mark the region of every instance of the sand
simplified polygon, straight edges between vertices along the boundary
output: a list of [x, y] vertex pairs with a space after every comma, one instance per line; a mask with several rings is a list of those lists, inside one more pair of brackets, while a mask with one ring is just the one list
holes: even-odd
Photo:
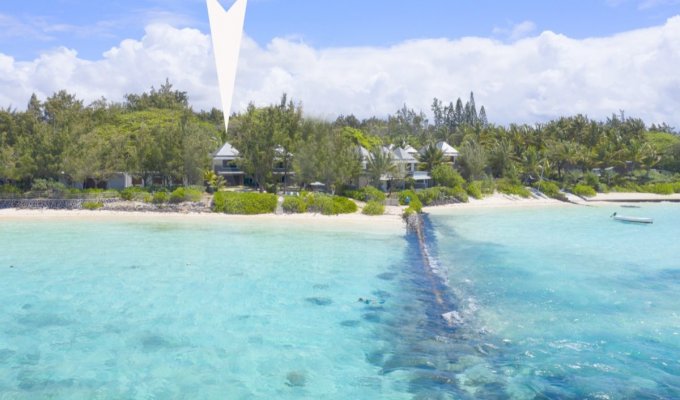
[[382, 216], [367, 216], [360, 213], [347, 214], [334, 216], [326, 216], [319, 214], [291, 214], [277, 215], [273, 214], [255, 215], [230, 215], [215, 213], [182, 213], [160, 212], [137, 212], [98, 210], [94, 211], [86, 210], [17, 209], [0, 209], [0, 224], [4, 221], [110, 221], [133, 222], [188, 222], [201, 223], [222, 222], [254, 225], [267, 224], [286, 224], [292, 227], [300, 226], [317, 230], [340, 229], [361, 232], [387, 233], [392, 232], [403, 232], [405, 228], [400, 207], [387, 207], [387, 213]]
[[571, 204], [548, 198], [522, 198], [518, 196], [505, 195], [499, 192], [480, 200], [470, 198], [468, 203], [462, 203], [430, 207], [424, 207], [422, 211], [430, 213], [445, 212], [446, 210], [457, 209], [482, 208], [496, 208], [519, 207], [533, 207], [556, 206], [568, 206]]
[[[256, 224], [263, 223], [283, 223], [300, 226], [311, 227], [322, 230], [341, 228], [364, 232], [403, 232], [405, 225], [401, 216], [405, 207], [387, 206], [385, 216], [368, 216], [358, 213], [330, 216], [325, 216], [318, 214], [294, 214], [276, 215], [272, 214], [248, 216], [211, 213], [182, 213], [136, 212], [100, 210], [93, 211], [85, 210], [15, 209], [0, 209], [0, 221], [23, 220], [76, 220], [163, 221], [221, 221]], [[571, 204], [548, 198], [524, 198], [496, 193], [481, 200], [470, 198], [469, 203], [463, 203], [430, 207], [424, 207], [423, 211], [427, 213], [439, 213], [454, 209], [521, 207], [566, 207], [582, 205], [606, 205], [612, 202], [668, 201], [680, 201], [680, 194], [666, 196], [642, 193], [619, 193], [599, 194], [595, 197], [587, 200], [571, 195], [569, 199], [578, 204]]]

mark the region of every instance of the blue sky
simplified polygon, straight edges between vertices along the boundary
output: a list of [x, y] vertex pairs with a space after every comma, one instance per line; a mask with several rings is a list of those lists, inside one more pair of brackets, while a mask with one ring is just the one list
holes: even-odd
[[[527, 0], [523, 1], [465, 0], [250, 0], [246, 23], [246, 34], [263, 46], [276, 37], [294, 38], [316, 48], [347, 46], [388, 46], [412, 39], [445, 37], [451, 39], [469, 36], [488, 37], [504, 40], [511, 36], [514, 28], [517, 36], [550, 30], [574, 38], [598, 37], [661, 24], [670, 17], [680, 14], [680, 0]], [[141, 38], [148, 23], [166, 22], [176, 27], [192, 27], [208, 33], [207, 16], [203, 0], [128, 0], [106, 1], [58, 0], [1, 0], [0, 5], [0, 52], [20, 60], [30, 60], [55, 47], [63, 46], [76, 50], [81, 58], [96, 59], [104, 52], [128, 38]], [[225, 7], [231, 6], [232, 0], [220, 0]]]

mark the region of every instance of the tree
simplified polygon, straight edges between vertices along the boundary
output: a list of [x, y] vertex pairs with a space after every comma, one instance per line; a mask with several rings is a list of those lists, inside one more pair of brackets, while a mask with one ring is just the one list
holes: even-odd
[[279, 155], [283, 162], [284, 170], [284, 192], [288, 182], [288, 175], [291, 164], [291, 158], [295, 151], [299, 141], [300, 131], [300, 122], [302, 118], [302, 112], [301, 107], [296, 107], [292, 100], [287, 103], [287, 95], [283, 94], [281, 101], [277, 109], [277, 113], [276, 117], [278, 120], [273, 123], [275, 130], [275, 140], [282, 150]]
[[513, 169], [515, 161], [514, 152], [511, 142], [507, 138], [503, 138], [495, 141], [488, 156], [488, 159], [492, 173], [496, 177], [504, 177]]
[[488, 121], [485, 108], [483, 105], [480, 109], [479, 114], [479, 122], [482, 126], [483, 127], [487, 127], [488, 125]]
[[454, 170], [452, 166], [448, 164], [441, 164], [434, 168], [431, 172], [431, 176], [437, 185], [452, 188], [463, 185], [466, 182], [458, 172]]
[[385, 177], [389, 180], [393, 179], [395, 175], [398, 171], [392, 155], [392, 153], [381, 147], [371, 150], [367, 163], [367, 172], [374, 186], [379, 187], [381, 183], [381, 179]]
[[236, 133], [236, 137], [235, 144], [240, 153], [240, 164], [243, 170], [248, 174], [253, 177], [260, 191], [265, 191], [267, 184], [271, 182], [272, 172], [275, 157], [276, 157], [276, 126], [277, 120], [276, 118], [277, 110], [271, 106], [263, 109], [258, 109], [251, 103], [248, 107], [246, 113], [241, 117], [238, 131]]
[[427, 171], [431, 171], [437, 166], [443, 163], [445, 159], [443, 151], [438, 148], [433, 144], [429, 144], [424, 150], [418, 157], [418, 161], [422, 164], [423, 169]]
[[322, 121], [312, 120], [306, 120], [302, 125], [301, 134], [302, 140], [293, 163], [297, 178], [299, 182], [308, 184], [315, 181], [322, 181], [333, 193], [339, 187], [347, 184], [361, 173], [360, 159], [357, 147], [346, 133], [346, 128], [337, 127]]
[[132, 111], [139, 111], [151, 109], [184, 109], [188, 108], [188, 97], [186, 92], [180, 91], [172, 90], [173, 86], [166, 77], [165, 83], [157, 91], [153, 86], [149, 93], [144, 93], [140, 95], [134, 94], [126, 94], [126, 108]]
[[487, 162], [487, 154], [483, 146], [474, 140], [470, 140], [461, 147], [460, 154], [460, 162], [463, 172], [463, 177], [464, 175], [468, 181], [483, 179]]

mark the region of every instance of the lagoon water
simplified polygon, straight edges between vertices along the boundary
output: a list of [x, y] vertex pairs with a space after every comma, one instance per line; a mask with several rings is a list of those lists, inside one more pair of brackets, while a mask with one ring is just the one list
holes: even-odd
[[[174, 398], [219, 399], [353, 398], [378, 397], [399, 398], [405, 391], [401, 379], [378, 375], [379, 368], [366, 361], [366, 355], [381, 347], [389, 347], [378, 335], [384, 306], [389, 307], [391, 294], [396, 293], [393, 270], [401, 269], [405, 250], [403, 232], [358, 234], [346, 229], [336, 231], [280, 223], [210, 222], [59, 222], [3, 222], [0, 229], [0, 399], [66, 398], [71, 399], [170, 399]], [[374, 299], [374, 305], [357, 302], [359, 297]]]
[[[531, 398], [570, 399], [680, 399], [680, 234], [680, 205], [661, 204], [632, 209], [617, 207], [570, 207], [504, 210], [471, 210], [431, 216], [439, 261], [447, 267], [448, 278], [467, 320], [461, 330], [478, 334], [480, 342], [490, 344], [484, 353], [470, 356], [465, 362], [474, 366], [459, 377], [470, 393], [492, 386], [499, 397]], [[650, 226], [620, 223], [607, 218], [613, 213], [654, 217], [654, 224]]]
[[[655, 217], [653, 226], [626, 225], [607, 218], [616, 208], [559, 207], [542, 209], [445, 211], [428, 216], [428, 249], [437, 274], [425, 270], [417, 241], [402, 232], [361, 232], [356, 228], [335, 228], [277, 222], [159, 222], [65, 221], [2, 222], [0, 235], [0, 399], [80, 398], [123, 399], [176, 398], [227, 399], [471, 399], [475, 398], [556, 399], [680, 398], [680, 257], [680, 207], [667, 205], [645, 206], [625, 213]], [[446, 326], [440, 314], [455, 310], [455, 327]]]

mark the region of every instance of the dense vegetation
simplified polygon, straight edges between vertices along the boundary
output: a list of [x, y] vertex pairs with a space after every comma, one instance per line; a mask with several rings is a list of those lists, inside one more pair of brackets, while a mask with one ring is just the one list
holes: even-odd
[[0, 180], [10, 181], [24, 189], [30, 189], [37, 179], [82, 183], [89, 179], [89, 186], [97, 186], [117, 172], [128, 172], [142, 176], [155, 176], [164, 183], [202, 184], [202, 171], [210, 165], [210, 155], [225, 139], [222, 114], [218, 111], [195, 113], [189, 106], [186, 93], [172, 90], [172, 85], [166, 82], [159, 90], [154, 89], [141, 95], [127, 95], [124, 103], [112, 103], [103, 99], [86, 106], [73, 95], [61, 90], [42, 102], [33, 94], [25, 111], [0, 110]]
[[236, 214], [249, 215], [273, 213], [276, 209], [277, 205], [277, 196], [273, 194], [261, 193], [218, 192], [214, 195], [213, 202], [213, 211], [229, 214]]
[[[473, 94], [465, 103], [460, 100], [446, 104], [435, 98], [431, 108], [432, 122], [423, 113], [404, 107], [383, 119], [376, 117], [360, 120], [353, 116], [341, 116], [332, 122], [303, 117], [301, 106], [283, 96], [280, 103], [265, 107], [250, 106], [242, 113], [234, 115], [228, 132], [224, 132], [221, 111], [197, 112], [192, 110], [186, 93], [177, 91], [167, 81], [157, 90], [152, 88], [148, 93], [127, 95], [122, 103], [112, 103], [103, 99], [86, 106], [72, 94], [61, 91], [42, 101], [32, 96], [25, 111], [0, 110], [0, 183], [10, 183], [24, 191], [39, 191], [41, 187], [59, 181], [66, 183], [84, 182], [91, 187], [99, 186], [116, 172], [127, 172], [140, 177], [154, 177], [159, 186], [208, 185], [213, 192], [224, 185], [215, 174], [204, 174], [210, 167], [210, 154], [227, 140], [242, 152], [240, 165], [262, 191], [274, 191], [291, 180], [287, 171], [295, 171], [294, 182], [303, 188], [318, 180], [332, 193], [344, 193], [363, 201], [384, 201], [374, 188], [355, 191], [362, 168], [356, 146], [361, 145], [374, 154], [366, 167], [366, 175], [377, 187], [382, 176], [391, 176], [391, 187], [412, 188], [414, 183], [403, 170], [378, 148], [382, 145], [392, 144], [427, 149], [420, 157], [420, 168], [429, 170], [437, 185], [448, 190], [433, 197], [439, 201], [443, 197], [463, 200], [463, 194], [478, 198], [494, 189], [522, 196], [529, 195], [524, 187], [532, 185], [557, 198], [560, 190], [582, 190], [586, 186], [598, 191], [627, 190], [663, 193], [677, 192], [680, 169], [680, 138], [673, 129], [665, 124], [646, 127], [643, 121], [618, 113], [603, 121], [596, 121], [582, 115], [561, 118], [542, 124], [501, 126], [489, 123], [485, 107], [477, 108]], [[441, 140], [446, 141], [461, 152], [455, 170], [444, 162], [441, 152], [429, 145]], [[153, 202], [170, 202], [198, 198], [196, 194], [152, 194]], [[148, 194], [129, 191], [122, 196], [148, 199]], [[322, 209], [325, 199], [305, 205]], [[284, 173], [283, 184], [280, 176], [272, 173], [277, 168]], [[290, 210], [303, 208], [288, 204]], [[12, 191], [5, 186], [3, 194]]]

